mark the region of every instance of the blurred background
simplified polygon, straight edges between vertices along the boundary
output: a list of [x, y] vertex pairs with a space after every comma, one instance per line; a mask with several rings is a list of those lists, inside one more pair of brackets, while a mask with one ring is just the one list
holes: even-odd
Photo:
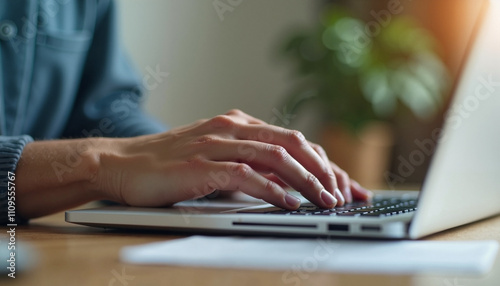
[[412, 1], [408, 0], [371, 1], [367, 0], [271, 0], [190, 0], [176, 1], [154, 0], [118, 0], [123, 41], [137, 68], [149, 83], [149, 92], [145, 106], [147, 110], [164, 123], [174, 127], [223, 113], [232, 108], [238, 108], [269, 123], [300, 130], [311, 140], [322, 144], [331, 158], [363, 184], [371, 188], [418, 188], [421, 184], [430, 159], [444, 111], [462, 62], [480, 7], [475, 0]]

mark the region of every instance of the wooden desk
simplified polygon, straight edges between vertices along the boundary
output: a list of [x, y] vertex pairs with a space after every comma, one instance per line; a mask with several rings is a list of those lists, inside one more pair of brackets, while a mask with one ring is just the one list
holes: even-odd
[[[124, 246], [179, 238], [179, 236], [155, 233], [126, 233], [75, 225], [64, 222], [64, 213], [59, 213], [54, 215], [32, 221], [30, 225], [17, 227], [16, 232], [17, 240], [30, 243], [37, 251], [38, 263], [29, 271], [18, 273], [16, 279], [1, 277], [0, 284], [5, 285], [115, 285], [119, 286], [150, 285], [298, 285], [294, 283], [284, 284], [282, 278], [284, 272], [276, 271], [233, 270], [163, 266], [137, 266], [121, 263], [118, 258], [119, 250]], [[301, 281], [300, 285], [365, 285], [376, 286], [424, 285], [455, 286], [476, 285], [500, 286], [500, 261], [498, 257], [493, 269], [486, 277], [475, 278], [451, 277], [421, 277], [374, 275], [352, 275], [333, 273], [311, 273], [310, 277]], [[438, 234], [427, 239], [433, 240], [478, 240], [491, 239], [500, 241], [500, 216]], [[121, 275], [126, 275], [129, 280], [119, 280]], [[5, 228], [2, 228], [2, 237], [5, 233]]]

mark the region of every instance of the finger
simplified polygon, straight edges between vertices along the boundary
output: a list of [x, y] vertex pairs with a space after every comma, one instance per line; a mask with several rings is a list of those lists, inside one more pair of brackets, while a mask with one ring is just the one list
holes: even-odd
[[[344, 177], [336, 172], [332, 167], [331, 170], [335, 175], [336, 180], [338, 187], [335, 191], [335, 196], [338, 200], [338, 205], [341, 206], [346, 202], [352, 202], [351, 192], [349, 187], [350, 183], [349, 181], [345, 182]], [[323, 148], [319, 145], [311, 142], [308, 142], [311, 146], [318, 154], [323, 160], [326, 164], [331, 166], [331, 162]], [[347, 189], [346, 187], [347, 184]]]
[[364, 188], [357, 182], [349, 178], [348, 174], [337, 165], [329, 160], [326, 153], [322, 147], [314, 143], [309, 142], [311, 145], [325, 161], [328, 161], [331, 165], [333, 170], [336, 175], [339, 188], [342, 192], [344, 196], [347, 203], [351, 203], [354, 198], [360, 200], [366, 200], [370, 199], [374, 194], [368, 190]]
[[160, 205], [170, 205], [180, 201], [206, 196], [216, 190], [227, 191], [241, 191], [251, 196], [261, 199], [278, 207], [291, 210], [296, 209], [300, 206], [300, 200], [284, 191], [279, 185], [265, 178], [256, 172], [249, 166], [243, 163], [225, 162], [215, 162], [200, 158], [196, 158], [179, 165], [173, 170], [169, 171], [167, 175], [173, 190], [163, 195], [163, 199], [158, 199]]
[[[335, 174], [333, 173], [329, 164], [326, 164], [307, 142], [300, 132], [288, 130], [280, 127], [269, 125], [251, 125], [238, 123], [234, 119], [227, 115], [215, 117], [205, 123], [201, 131], [207, 134], [218, 134], [219, 136], [227, 138], [229, 133], [237, 139], [250, 140], [278, 145], [284, 147], [293, 158], [309, 172], [305, 178], [301, 185], [310, 187], [301, 187], [297, 190], [314, 203], [321, 207], [332, 207], [338, 202], [333, 195], [337, 187]], [[317, 180], [324, 187], [319, 190], [315, 188]], [[297, 184], [291, 187], [296, 188]], [[337, 193], [337, 196], [341, 195]]]
[[351, 203], [353, 199], [352, 197], [351, 182], [351, 181], [348, 174], [336, 164], [330, 161], [330, 164], [336, 176], [339, 187], [347, 203]]
[[[277, 126], [267, 125], [260, 125], [256, 126], [252, 125], [242, 125], [235, 129], [236, 136], [240, 139], [251, 140], [267, 143], [284, 147], [290, 155], [306, 169], [316, 178], [318, 179], [328, 193], [333, 195], [337, 186], [336, 178], [331, 169], [330, 165], [325, 163], [319, 155], [313, 149], [308, 143], [300, 132], [286, 129]], [[303, 195], [307, 197], [309, 192], [314, 192], [317, 190], [304, 190]], [[311, 193], [310, 196], [317, 196], [318, 194]]]
[[243, 162], [259, 172], [272, 172], [284, 182], [302, 194], [313, 203], [323, 208], [333, 208], [338, 201], [326, 191], [318, 179], [291, 156], [284, 147], [255, 141], [243, 140], [237, 140], [217, 139], [198, 147], [200, 153], [205, 154], [208, 160], [221, 161]]
[[275, 175], [271, 173], [266, 173], [268, 174], [260, 174], [267, 179], [272, 181], [276, 183], [283, 188], [290, 188], [290, 186], [284, 182], [278, 177]]
[[356, 181], [351, 179], [351, 186], [352, 194], [355, 199], [362, 200], [369, 200], [373, 197], [373, 193], [370, 191], [364, 188]]
[[209, 170], [211, 174], [217, 174], [218, 179], [211, 178], [212, 180], [207, 183], [210, 184], [221, 190], [226, 190], [241, 191], [255, 198], [261, 199], [278, 207], [286, 209], [297, 209], [300, 205], [300, 199], [297, 198], [288, 193], [276, 183], [267, 179], [254, 170], [248, 165], [243, 163], [225, 162], [210, 162]]

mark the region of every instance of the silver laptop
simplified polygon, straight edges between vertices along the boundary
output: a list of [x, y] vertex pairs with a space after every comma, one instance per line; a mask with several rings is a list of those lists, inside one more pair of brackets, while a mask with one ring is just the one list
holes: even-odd
[[296, 235], [301, 236], [343, 236], [416, 239], [437, 232], [500, 214], [500, 162], [500, 1], [491, 1], [485, 4], [461, 72], [441, 135], [421, 192], [404, 192], [398, 191], [378, 192], [372, 202], [359, 202], [330, 210], [319, 209], [304, 200], [300, 210], [292, 212], [283, 210], [257, 200], [224, 202], [211, 201], [206, 198], [179, 203], [170, 208], [142, 208], [118, 206], [69, 211], [65, 213], [67, 222], [100, 227], [161, 229], [170, 231], [217, 232], [236, 234]]

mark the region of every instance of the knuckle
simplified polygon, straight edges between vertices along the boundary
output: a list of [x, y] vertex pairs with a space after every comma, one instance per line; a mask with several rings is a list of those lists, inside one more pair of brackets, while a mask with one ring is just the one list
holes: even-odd
[[305, 183], [307, 188], [309, 189], [313, 189], [317, 186], [319, 182], [318, 180], [313, 174], [309, 173], [306, 177], [306, 179]]
[[217, 129], [222, 128], [229, 128], [234, 126], [236, 124], [235, 123], [231, 117], [227, 115], [218, 115], [208, 120], [209, 125], [213, 128]]
[[273, 145], [269, 145], [267, 150], [270, 158], [275, 161], [282, 163], [289, 161], [289, 157], [290, 157], [287, 151], [284, 147], [280, 146]]
[[319, 181], [330, 180], [328, 179], [336, 181], [336, 176], [332, 169], [328, 168], [326, 168], [322, 170], [320, 176], [317, 178], [321, 180]]
[[239, 109], [232, 109], [228, 111], [224, 114], [229, 115], [240, 115], [245, 114]]
[[248, 165], [243, 163], [235, 163], [237, 164], [232, 164], [230, 167], [230, 171], [231, 175], [237, 178], [242, 181], [246, 180], [252, 176], [253, 172], [252, 168]]
[[264, 192], [267, 194], [276, 194], [278, 192], [277, 189], [278, 185], [274, 182], [270, 180], [268, 180], [265, 185], [264, 188]]
[[290, 132], [289, 130], [288, 136], [291, 143], [296, 145], [301, 146], [305, 144], [306, 140], [303, 134], [299, 131], [295, 130], [291, 130]]

